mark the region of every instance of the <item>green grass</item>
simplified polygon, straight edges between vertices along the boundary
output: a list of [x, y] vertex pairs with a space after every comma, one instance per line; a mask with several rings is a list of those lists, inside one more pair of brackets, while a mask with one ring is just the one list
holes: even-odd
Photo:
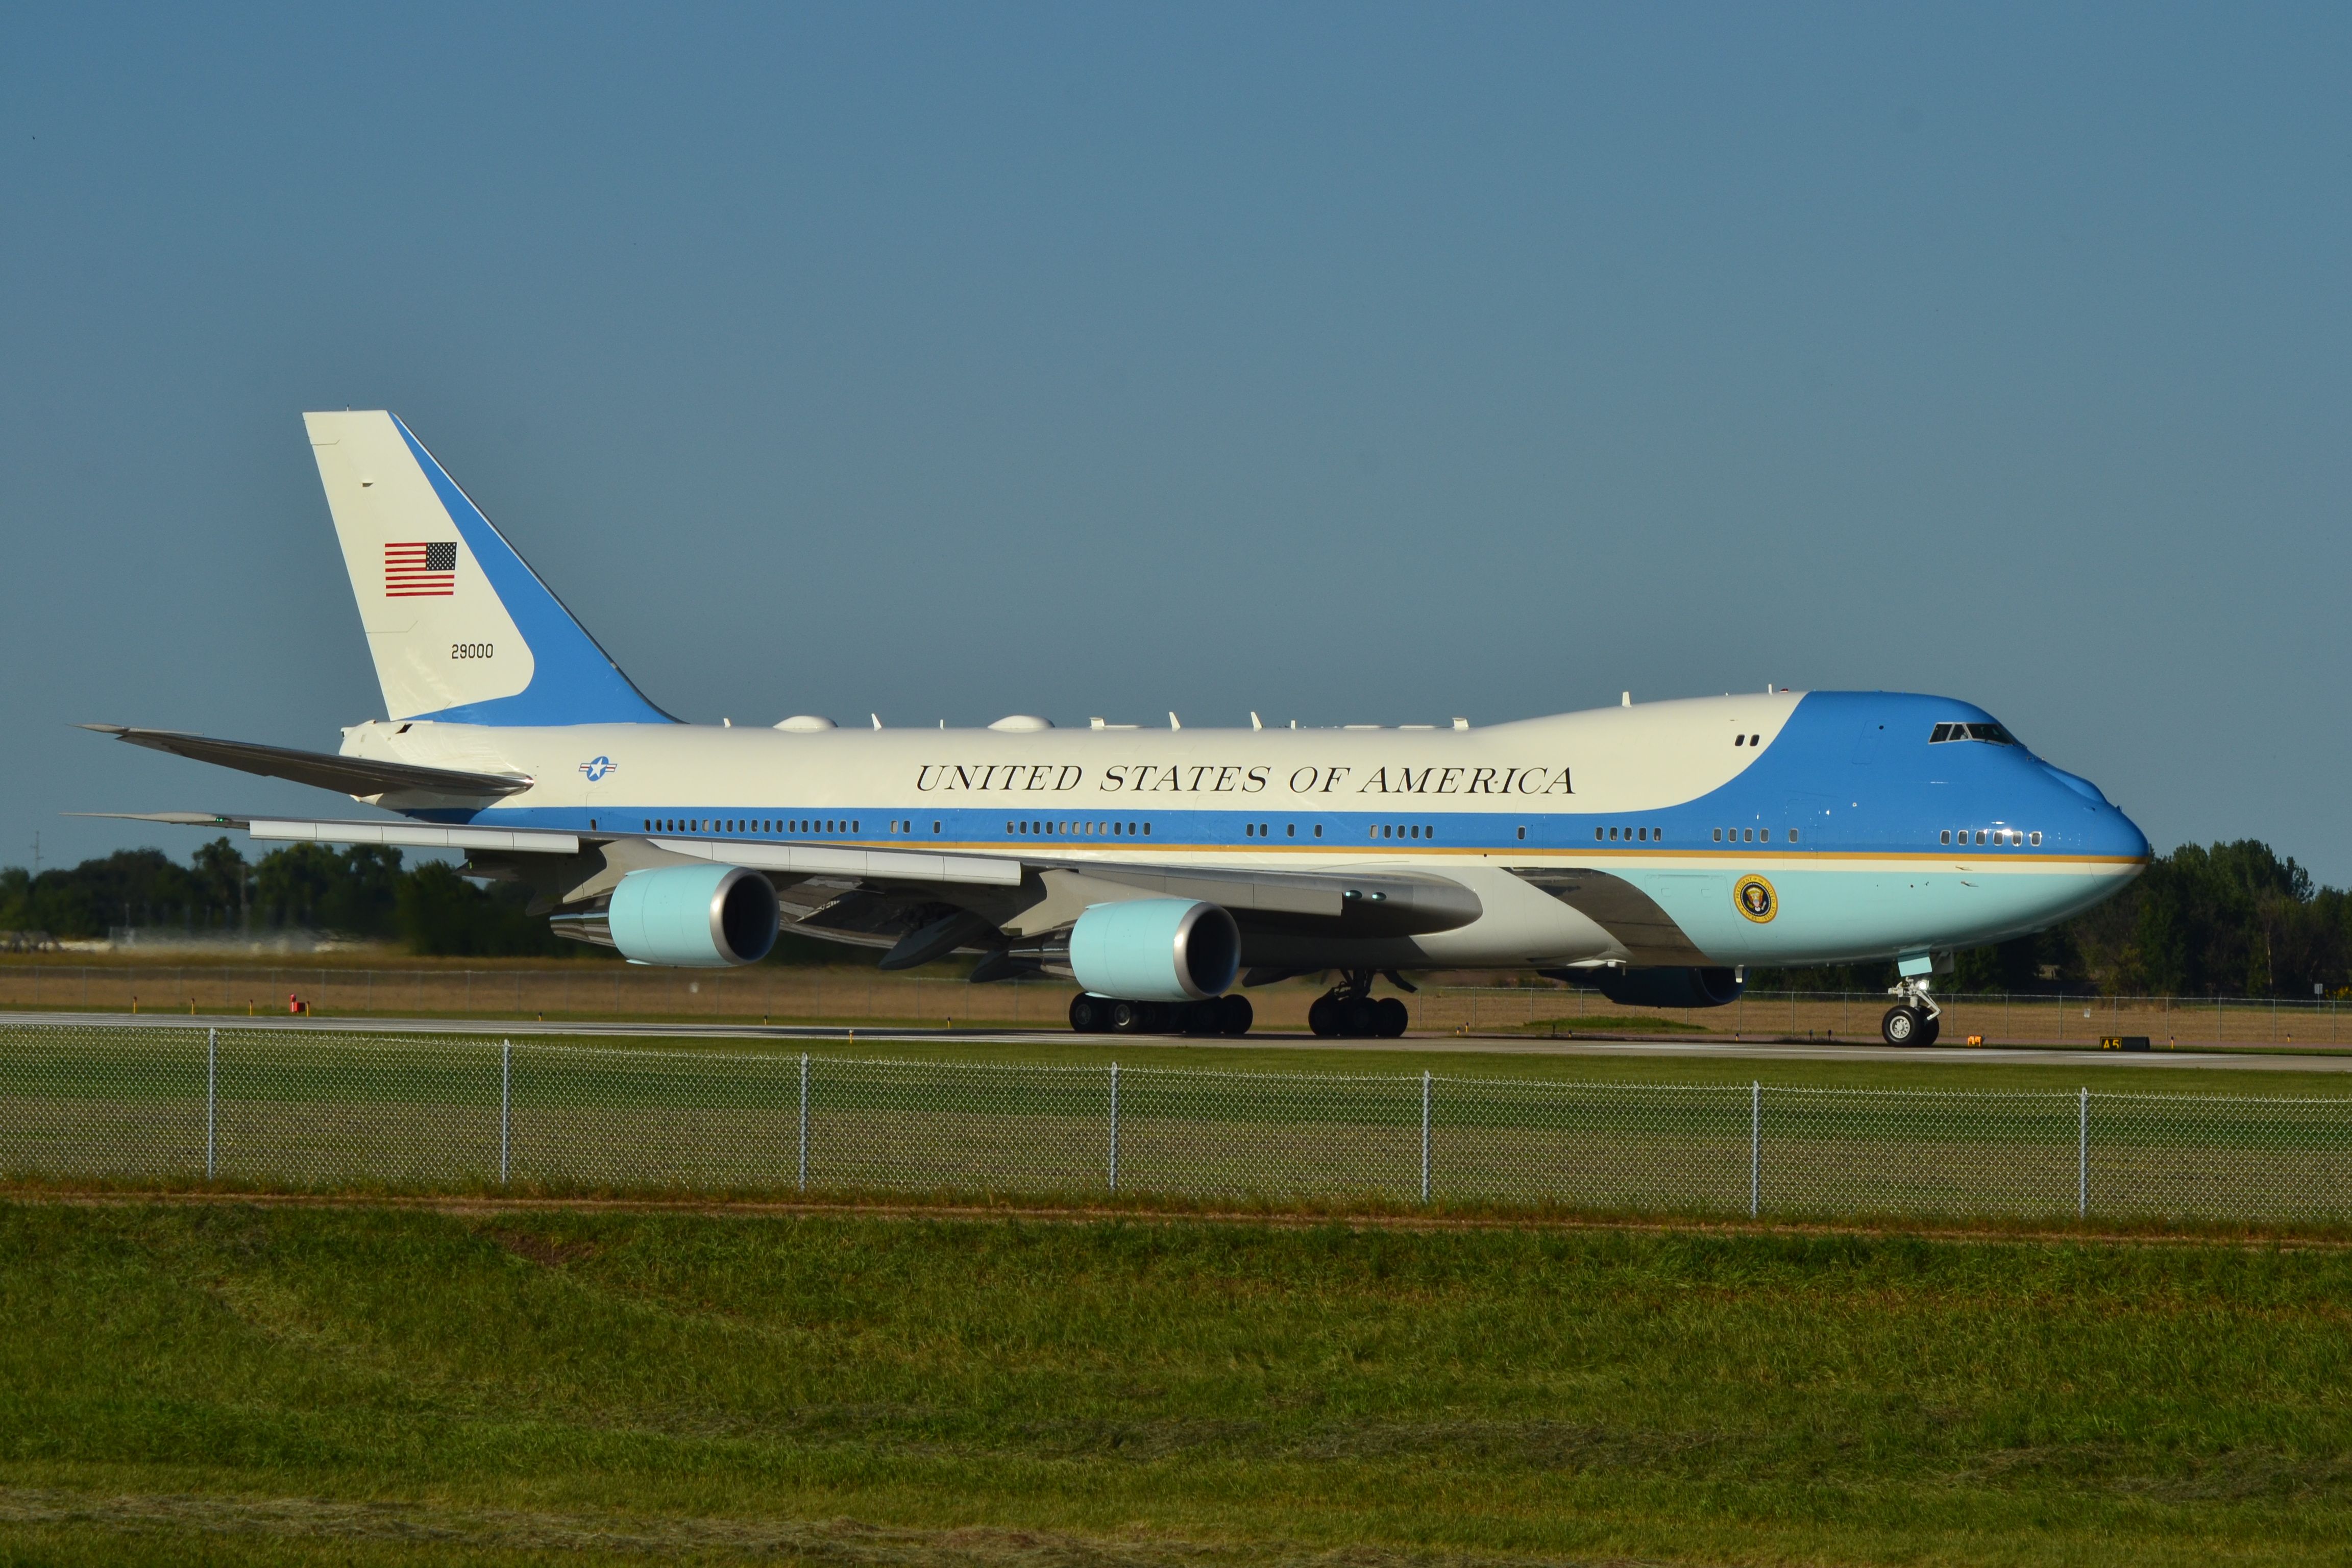
[[1218, 1224], [954, 1222], [824, 1217], [5, 1204], [0, 1224], [0, 1560], [580, 1561], [584, 1554], [868, 1563], [1330, 1561], [1638, 1558], [1712, 1563], [2345, 1563], [2352, 1538], [2352, 1254], [2347, 1250], [1754, 1234], [1367, 1230]]

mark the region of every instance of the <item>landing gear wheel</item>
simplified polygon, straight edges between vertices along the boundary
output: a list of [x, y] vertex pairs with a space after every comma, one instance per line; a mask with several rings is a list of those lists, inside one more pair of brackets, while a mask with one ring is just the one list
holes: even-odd
[[1098, 1032], [1106, 1026], [1108, 1005], [1103, 1000], [1082, 992], [1072, 999], [1068, 1011], [1069, 1023], [1074, 1031], [1084, 1034]]
[[1935, 1045], [1940, 1034], [1940, 1017], [1930, 1016], [1924, 1020], [1917, 1043], [1923, 1047]]
[[1150, 1026], [1147, 1005], [1143, 1003], [1123, 1000], [1113, 1000], [1108, 1009], [1109, 1028], [1115, 1033], [1129, 1034], [1145, 1032]]
[[1405, 1031], [1409, 1022], [1408, 1009], [1398, 998], [1385, 997], [1378, 1000], [1373, 1005], [1378, 1018], [1376, 1032], [1380, 1037], [1395, 1038], [1402, 1037]]
[[1218, 998], [1213, 1005], [1216, 1011], [1216, 1032], [1223, 1036], [1236, 1037], [1246, 1035], [1254, 1023], [1254, 1005], [1247, 997], [1236, 993]]
[[1919, 1012], [1904, 1005], [1889, 1008], [1882, 1019], [1882, 1037], [1888, 1046], [1902, 1047], [1926, 1045], [1933, 1038], [1931, 1023]]
[[1313, 1034], [1319, 1037], [1335, 1037], [1341, 1032], [1337, 1000], [1328, 994], [1317, 998], [1308, 1010], [1308, 1024]]
[[1370, 996], [1355, 995], [1344, 999], [1339, 1005], [1339, 1013], [1343, 1026], [1341, 1033], [1350, 1037], [1374, 1037], [1379, 1031], [1379, 1016], [1377, 1003]]

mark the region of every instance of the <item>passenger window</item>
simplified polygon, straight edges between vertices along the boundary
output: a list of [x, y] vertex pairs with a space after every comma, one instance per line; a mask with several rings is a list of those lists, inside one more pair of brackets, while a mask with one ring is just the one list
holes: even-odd
[[1977, 846], [1984, 846], [1987, 841], [1987, 833], [1983, 830], [1978, 830], [1975, 834], [1974, 841]]
[[2042, 835], [2039, 830], [2029, 835], [2030, 844], [2034, 847], [2038, 847], [2042, 844]]
[[1286, 825], [1286, 837], [1295, 838], [1296, 835], [1296, 823]]
[[1752, 842], [1754, 836], [1753, 829], [1742, 828], [1741, 833], [1743, 842]]
[[1791, 843], [1796, 843], [1800, 841], [1800, 830], [1791, 826], [1788, 831], [1788, 840]]
[[1716, 842], [1721, 842], [1723, 836], [1723, 830], [1718, 827], [1713, 830], [1713, 837]]
[[1949, 845], [1951, 841], [1951, 830], [1943, 830], [1940, 836], [1940, 842], [1945, 845]]
[[1597, 826], [1595, 829], [1595, 836], [1596, 841], [1601, 841], [1604, 837], [1602, 828]]
[[1318, 838], [1323, 836], [1323, 826], [1319, 823], [1314, 826], [1313, 833], [1314, 837]]
[[1527, 836], [1527, 830], [1525, 826], [1518, 826], [1517, 836], [1518, 839], [1523, 841]]

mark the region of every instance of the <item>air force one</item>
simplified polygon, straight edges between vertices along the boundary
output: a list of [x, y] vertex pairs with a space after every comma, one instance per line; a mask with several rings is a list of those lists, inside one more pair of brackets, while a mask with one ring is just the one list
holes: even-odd
[[526, 883], [558, 931], [646, 964], [714, 967], [759, 962], [782, 929], [885, 952], [887, 970], [977, 953], [973, 982], [1049, 974], [1076, 984], [1069, 1021], [1076, 1030], [1246, 1032], [1253, 1009], [1235, 988], [1313, 973], [1338, 977], [1309, 1014], [1318, 1036], [1396, 1036], [1408, 1023], [1404, 1004], [1372, 984], [1425, 969], [1533, 968], [1632, 1005], [1706, 1006], [1733, 1001], [1748, 967], [1895, 959], [1900, 977], [1882, 1026], [1889, 1044], [1929, 1044], [1938, 1030], [1932, 984], [1956, 949], [2036, 932], [2112, 895], [2148, 862], [2147, 838], [2093, 784], [2040, 760], [1983, 710], [1956, 700], [1897, 693], [1788, 691], [1643, 703], [1488, 725], [1215, 729], [1095, 723], [1083, 731], [1018, 714], [981, 729], [845, 728], [809, 716], [759, 729], [682, 724], [647, 701], [396, 416], [378, 410], [304, 416], [388, 714], [347, 729], [334, 755], [151, 730], [91, 725], [138, 745], [342, 793], [394, 815], [362, 820], [149, 813], [139, 819], [246, 829], [254, 838], [461, 849], [470, 875]]

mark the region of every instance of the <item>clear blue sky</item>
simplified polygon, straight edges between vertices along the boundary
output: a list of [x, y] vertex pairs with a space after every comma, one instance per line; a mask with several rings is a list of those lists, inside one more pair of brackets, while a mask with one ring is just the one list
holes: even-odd
[[74, 859], [163, 833], [61, 818], [73, 808], [337, 808], [338, 798], [132, 751], [67, 727], [98, 719], [324, 748], [381, 704], [298, 418], [304, 407], [389, 406], [402, 413], [655, 700], [687, 717], [979, 723], [1010, 711], [1196, 723], [1474, 721], [1775, 684], [1930, 689], [1982, 702], [2048, 758], [2097, 779], [2160, 843], [2255, 835], [2351, 883], [2346, 590], [2352, 550], [2352, 12], [2338, 6], [1318, 6], [9, 7], [0, 19], [0, 483], [7, 538], [0, 861]]

